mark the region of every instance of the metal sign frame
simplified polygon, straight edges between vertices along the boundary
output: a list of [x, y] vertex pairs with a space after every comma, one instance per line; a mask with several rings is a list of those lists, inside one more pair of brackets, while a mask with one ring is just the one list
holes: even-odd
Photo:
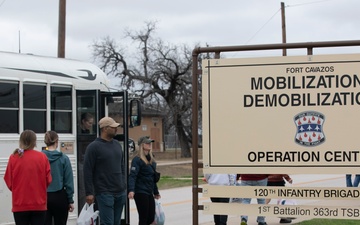
[[198, 135], [199, 105], [199, 87], [198, 89], [199, 76], [203, 73], [199, 67], [199, 55], [203, 53], [215, 53], [215, 58], [220, 58], [220, 53], [225, 52], [254, 51], [296, 49], [307, 49], [307, 55], [313, 55], [313, 48], [320, 48], [344, 47], [351, 46], [360, 46], [360, 40], [351, 40], [349, 41], [339, 41], [317, 42], [292, 43], [278, 44], [251, 45], [237, 46], [209, 47], [199, 47], [194, 49], [192, 55], [193, 68], [192, 69], [192, 103], [193, 101], [192, 110], [193, 111], [192, 118], [192, 146], [193, 154], [192, 163], [193, 171], [192, 175], [193, 217], [193, 225], [199, 225], [199, 220], [198, 216], [199, 210], [204, 210], [204, 205], [199, 205], [199, 193], [203, 192], [202, 188], [200, 188], [198, 180], [199, 176], [199, 169], [203, 167], [203, 164], [199, 162], [198, 153], [199, 133]]

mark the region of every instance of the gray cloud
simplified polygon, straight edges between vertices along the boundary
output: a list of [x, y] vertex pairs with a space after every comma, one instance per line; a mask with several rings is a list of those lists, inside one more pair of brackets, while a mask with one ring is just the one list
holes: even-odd
[[[186, 0], [180, 1], [141, 0], [135, 1], [113, 0], [88, 0], [86, 1], [67, 1], [66, 57], [90, 61], [91, 53], [89, 46], [96, 39], [108, 36], [117, 39], [123, 38], [125, 28], [136, 30], [142, 29], [145, 21], [158, 21], [157, 36], [170, 43], [185, 43], [191, 45], [198, 43], [216, 46], [277, 43], [281, 42], [281, 29], [280, 0], [263, 0], [245, 1], [235, 0], [217, 1], [213, 0], [203, 1], [194, 1]], [[13, 0], [6, 0], [0, 8], [0, 51], [18, 51], [19, 31], [21, 35], [21, 52], [52, 56], [57, 56], [58, 5], [60, 1], [51, 1], [35, 0], [31, 1]], [[306, 42], [360, 39], [360, 35], [357, 27], [360, 15], [356, 11], [360, 6], [360, 0], [289, 0], [285, 2], [286, 7], [287, 42]]]

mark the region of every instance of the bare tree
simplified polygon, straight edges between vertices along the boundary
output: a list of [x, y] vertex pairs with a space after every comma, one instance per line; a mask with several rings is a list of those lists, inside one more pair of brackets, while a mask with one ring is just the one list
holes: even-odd
[[159, 38], [153, 38], [156, 28], [156, 22], [146, 22], [145, 29], [136, 32], [128, 30], [126, 32], [126, 37], [138, 44], [133, 58], [125, 54], [125, 46], [119, 47], [117, 43], [112, 38], [107, 37], [99, 41], [95, 41], [92, 46], [95, 59], [100, 62], [100, 67], [109, 75], [120, 78], [119, 86], [126, 88], [129, 92], [140, 96], [148, 104], [155, 108], [165, 110], [168, 114], [168, 123], [172, 125], [175, 130], [178, 137], [181, 148], [181, 157], [191, 157], [190, 147], [191, 139], [191, 87], [192, 49], [186, 45], [173, 45], [166, 43]]

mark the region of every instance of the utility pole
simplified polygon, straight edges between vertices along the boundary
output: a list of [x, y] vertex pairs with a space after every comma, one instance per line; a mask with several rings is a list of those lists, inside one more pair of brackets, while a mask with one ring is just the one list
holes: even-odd
[[[286, 44], [286, 30], [285, 15], [285, 7], [284, 2], [281, 2], [281, 12], [282, 28], [282, 43]], [[287, 50], [285, 49], [283, 49], [283, 56], [286, 56], [287, 54]]]
[[65, 58], [65, 42], [66, 24], [66, 0], [59, 0], [59, 16], [58, 35], [58, 58]]

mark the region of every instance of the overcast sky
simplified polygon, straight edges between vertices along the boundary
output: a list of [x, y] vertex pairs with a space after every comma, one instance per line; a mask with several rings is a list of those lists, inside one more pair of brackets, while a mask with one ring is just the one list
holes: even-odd
[[[242, 45], [282, 43], [280, 2], [285, 2], [287, 43], [326, 41], [353, 40], [360, 39], [360, 0], [288, 0], [284, 1], [276, 0], [184, 0], [180, 1], [170, 0], [136, 0], [132, 1], [116, 0], [67, 0], [66, 20], [66, 47], [65, 54], [67, 58], [91, 61], [91, 51], [90, 46], [94, 40], [108, 36], [120, 41], [124, 36], [124, 28], [138, 30], [144, 27], [145, 21], [158, 21], [156, 36], [167, 42], [175, 44], [188, 44], [192, 47], [197, 43], [201, 43], [204, 48], [206, 43], [212, 46]], [[0, 51], [19, 52], [19, 35], [21, 52], [49, 56], [57, 56], [58, 20], [59, 0], [0, 0]], [[348, 48], [344, 51], [356, 51], [356, 50]]]

